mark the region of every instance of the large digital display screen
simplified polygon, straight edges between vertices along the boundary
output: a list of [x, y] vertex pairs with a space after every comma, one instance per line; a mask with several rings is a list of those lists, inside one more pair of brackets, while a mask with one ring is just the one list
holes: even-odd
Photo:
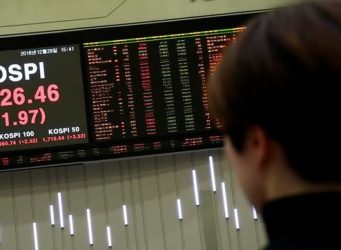
[[51, 47], [21, 50], [0, 51], [0, 152], [68, 145], [84, 143], [88, 142], [87, 124], [83, 83], [80, 59], [80, 53], [78, 44], [60, 47]]
[[210, 17], [176, 21], [80, 30], [38, 35], [33, 35], [0, 39], [0, 171], [16, 169], [77, 163], [86, 161], [218, 147], [222, 147], [223, 137], [219, 130], [220, 123], [210, 116], [207, 95], [207, 79], [221, 60], [224, 49], [235, 42], [239, 34], [245, 30], [243, 24], [252, 14], [251, 15]]
[[91, 97], [92, 122], [94, 126], [93, 140], [97, 142], [123, 140], [135, 138], [167, 136], [181, 134], [202, 133], [212, 130], [215, 124], [210, 117], [207, 100], [206, 85], [207, 75], [212, 72], [221, 59], [223, 49], [235, 41], [236, 37], [244, 28], [225, 29], [175, 34], [89, 43], [84, 43]]

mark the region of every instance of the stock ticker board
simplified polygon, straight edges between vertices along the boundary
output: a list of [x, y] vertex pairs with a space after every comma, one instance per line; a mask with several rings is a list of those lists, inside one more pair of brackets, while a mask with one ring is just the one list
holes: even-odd
[[207, 79], [221, 60], [224, 49], [235, 41], [238, 35], [246, 29], [242, 24], [250, 16], [237, 16], [215, 17], [167, 22], [102, 28], [5, 38], [0, 43], [0, 170], [8, 170], [131, 156], [208, 148], [221, 147], [223, 138], [219, 130], [219, 122], [213, 119], [209, 112], [207, 96]]

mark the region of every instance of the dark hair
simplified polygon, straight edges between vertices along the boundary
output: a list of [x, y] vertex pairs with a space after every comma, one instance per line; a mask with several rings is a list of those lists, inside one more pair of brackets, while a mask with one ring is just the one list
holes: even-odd
[[257, 125], [263, 128], [268, 136], [280, 144], [283, 149], [289, 164], [294, 170], [304, 178], [311, 181], [326, 182], [341, 182], [341, 1], [335, 0], [305, 3], [273, 11], [257, 17], [247, 25], [247, 30], [239, 37], [238, 41], [226, 50], [223, 61], [218, 67], [209, 84], [209, 99], [211, 107], [223, 126], [223, 131], [231, 138], [233, 145], [238, 151], [242, 151], [246, 132], [250, 126]]

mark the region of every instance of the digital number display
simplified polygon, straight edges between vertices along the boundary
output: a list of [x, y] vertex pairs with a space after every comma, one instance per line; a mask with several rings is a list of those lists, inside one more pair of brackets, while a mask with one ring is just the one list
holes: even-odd
[[21, 50], [0, 51], [0, 152], [70, 145], [88, 143], [87, 122], [79, 46], [73, 45], [48, 48]]

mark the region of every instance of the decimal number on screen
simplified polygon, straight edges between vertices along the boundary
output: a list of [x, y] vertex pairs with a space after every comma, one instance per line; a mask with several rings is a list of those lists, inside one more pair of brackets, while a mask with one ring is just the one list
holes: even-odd
[[51, 84], [47, 86], [42, 85], [38, 86], [36, 90], [34, 91], [34, 95], [29, 97], [26, 96], [24, 88], [20, 87], [18, 87], [12, 90], [10, 89], [5, 88], [0, 90], [0, 107], [12, 106], [14, 105], [19, 106], [27, 104], [31, 104], [34, 102], [45, 103], [46, 101], [53, 102], [57, 102], [60, 98], [59, 87], [55, 84]]
[[9, 112], [2, 113], [0, 117], [2, 121], [5, 126], [5, 127], [30, 125], [39, 124], [41, 125], [45, 123], [46, 119], [46, 114], [44, 109], [42, 108], [37, 108], [39, 109], [23, 110], [22, 110], [11, 116]]

